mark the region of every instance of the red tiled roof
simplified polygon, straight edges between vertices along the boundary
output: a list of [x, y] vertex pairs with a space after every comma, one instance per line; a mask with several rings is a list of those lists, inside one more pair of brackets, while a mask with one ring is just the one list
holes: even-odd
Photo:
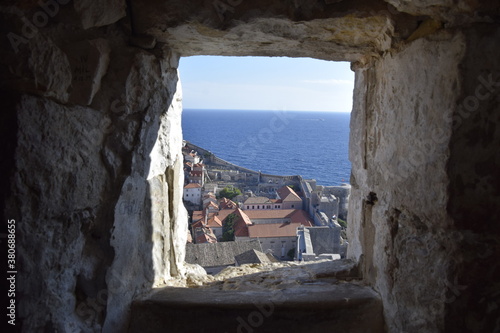
[[284, 201], [301, 201], [301, 199], [289, 186], [285, 186], [281, 188], [277, 190], [277, 192], [280, 198]]
[[185, 186], [184, 185], [184, 189], [199, 188], [201, 188], [201, 185], [197, 183], [191, 183], [189, 184]]
[[280, 210], [245, 210], [246, 215], [252, 220], [265, 219], [289, 219], [293, 223], [301, 223], [305, 225], [310, 225], [312, 221], [308, 214], [304, 210], [296, 209], [284, 209]]
[[284, 223], [282, 224], [257, 224], [248, 226], [248, 231], [249, 237], [254, 238], [259, 238], [282, 237], [292, 237], [296, 236], [296, 231], [300, 224], [294, 223]]
[[205, 204], [205, 208], [213, 208], [218, 210], [219, 208], [219, 206], [215, 203], [213, 201], [209, 201], [209, 202]]
[[235, 213], [243, 220], [246, 225], [251, 225], [252, 223], [252, 222], [249, 218], [247, 214], [240, 209], [238, 209], [240, 208], [236, 209]]
[[227, 217], [229, 215], [232, 213], [235, 213], [235, 209], [221, 209], [217, 214], [217, 215], [221, 221], [224, 221]]
[[312, 226], [312, 221], [305, 211], [301, 210], [289, 209], [287, 210], [248, 210], [243, 213], [243, 215], [247, 215], [247, 218], [251, 220], [266, 219], [274, 219], [281, 220], [286, 219], [290, 221], [289, 223], [273, 223], [257, 224], [250, 224], [241, 222], [242, 218], [238, 219], [237, 223], [235, 226], [235, 236], [242, 237], [249, 237], [253, 238], [260, 237], [291, 237], [296, 236], [296, 228], [301, 225], [308, 226]]
[[204, 212], [202, 211], [193, 211], [192, 220], [194, 222], [196, 222], [204, 218]]
[[266, 204], [271, 203], [271, 200], [269, 199], [270, 198], [257, 196], [258, 197], [249, 197], [246, 201], [245, 199], [244, 205], [251, 205], [262, 204]]
[[226, 198], [222, 198], [219, 202], [220, 207], [221, 211], [223, 209], [234, 209], [238, 208], [237, 204], [231, 200], [230, 200]]
[[309, 216], [304, 210], [299, 209], [294, 211], [291, 216], [291, 223], [295, 223], [302, 224], [305, 226], [311, 226], [313, 225], [313, 221]]
[[248, 231], [248, 225], [251, 225], [252, 223], [251, 221], [245, 213], [240, 209], [236, 209], [234, 213], [238, 215], [237, 221], [236, 219], [234, 226], [235, 232], [234, 230], [234, 235], [240, 237], [247, 237], [249, 236]]
[[209, 214], [213, 216], [211, 218], [210, 216], [207, 222], [207, 226], [210, 227], [222, 227], [222, 222], [219, 218], [219, 217], [214, 214]]
[[237, 225], [235, 225], [234, 229], [234, 236], [237, 237], [249, 237], [248, 229], [247, 226], [246, 226], [241, 223]]
[[192, 223], [192, 227], [193, 229], [198, 228], [200, 228], [204, 226], [204, 220], [203, 218], [197, 221]]
[[195, 228], [196, 242], [197, 244], [204, 243], [217, 243], [217, 239], [213, 232], [210, 228]]

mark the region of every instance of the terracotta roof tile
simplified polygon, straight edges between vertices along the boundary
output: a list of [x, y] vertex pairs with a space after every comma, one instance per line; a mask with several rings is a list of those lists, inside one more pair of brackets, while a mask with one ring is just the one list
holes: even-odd
[[283, 186], [283, 187], [277, 190], [278, 196], [284, 201], [301, 201], [301, 198], [288, 186]]
[[310, 225], [312, 222], [311, 218], [308, 215], [304, 210], [296, 209], [282, 209], [278, 210], [246, 210], [245, 212], [248, 217], [252, 220], [265, 219], [290, 219], [291, 223], [301, 223], [305, 225]]
[[207, 226], [210, 227], [222, 227], [222, 221], [217, 217], [219, 216], [214, 215], [208, 219]]
[[256, 224], [248, 227], [248, 231], [249, 237], [254, 238], [259, 238], [282, 237], [291, 237], [296, 236], [296, 231], [300, 224], [294, 223], [284, 223], [282, 224]]
[[219, 208], [219, 206], [215, 203], [213, 201], [209, 201], [205, 206], [205, 208], [214, 208], [218, 210]]
[[184, 189], [199, 188], [201, 188], [201, 185], [197, 183], [191, 183], [189, 184], [185, 186], [184, 185]]
[[213, 232], [210, 228], [206, 228], [200, 227], [202, 228], [194, 228], [195, 232], [196, 238], [195, 236], [196, 242], [197, 244], [206, 243], [217, 243], [217, 241], [216, 237]]
[[192, 225], [193, 225], [201, 221], [202, 223], [204, 219], [204, 212], [202, 211], [194, 211], [192, 217]]
[[270, 199], [266, 197], [262, 197], [256, 196], [258, 197], [249, 197], [246, 201], [245, 199], [244, 205], [265, 204], [270, 203], [272, 203]]
[[230, 200], [226, 198], [223, 198], [219, 201], [220, 209], [234, 209], [238, 208], [237, 204], [231, 200]]
[[235, 213], [235, 209], [225, 209], [221, 210], [217, 213], [218, 217], [221, 221], [224, 221], [229, 214], [234, 213]]
[[[296, 209], [278, 210], [252, 210], [242, 211], [240, 208], [234, 211], [239, 217], [235, 223], [235, 236], [240, 237], [290, 237], [296, 235], [296, 228], [301, 225], [308, 226], [312, 226], [312, 221], [305, 211]], [[258, 224], [258, 219], [273, 219], [282, 220], [287, 219], [290, 223], [274, 223]], [[255, 220], [255, 224], [251, 221]]]
[[248, 226], [252, 224], [251, 220], [248, 217], [241, 209], [236, 209], [234, 213], [238, 215], [238, 219], [235, 221], [234, 228], [235, 230], [234, 235], [240, 237], [248, 237]]

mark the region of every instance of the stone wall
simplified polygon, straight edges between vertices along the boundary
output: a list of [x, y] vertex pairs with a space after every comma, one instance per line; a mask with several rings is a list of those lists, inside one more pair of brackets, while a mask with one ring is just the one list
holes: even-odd
[[0, 6], [1, 23], [0, 60], [2, 111], [2, 178], [3, 220], [17, 220], [18, 319], [23, 331], [116, 332], [126, 331], [130, 302], [158, 285], [182, 277], [187, 218], [182, 205], [181, 92], [177, 69], [179, 57], [200, 54], [314, 57], [319, 59], [351, 61], [356, 77], [351, 129], [350, 157], [353, 167], [348, 227], [350, 238], [348, 257], [358, 261], [367, 283], [380, 293], [389, 332], [490, 331], [500, 327], [498, 289], [491, 281], [498, 281], [499, 231], [498, 133], [499, 29], [499, 6], [495, 2], [426, 0], [418, 1], [217, 1], [102, 1], [60, 1], [5, 3]]
[[441, 32], [414, 42], [381, 58], [370, 67], [357, 70], [354, 107], [351, 122], [350, 157], [354, 167], [351, 182], [353, 186], [349, 211], [348, 232], [350, 243], [347, 256], [363, 262], [365, 278], [373, 284], [384, 300], [384, 310], [389, 330], [395, 332], [488, 331], [499, 327], [497, 306], [499, 299], [491, 294], [494, 287], [485, 287], [499, 272], [493, 258], [498, 253], [498, 204], [498, 175], [493, 169], [498, 170], [498, 134], [495, 130], [498, 122], [498, 56], [498, 46], [491, 43], [499, 33], [494, 25], [479, 25], [469, 30]]
[[447, 188], [449, 180], [446, 170], [449, 154], [449, 142], [451, 134], [451, 120], [460, 89], [461, 83], [458, 65], [463, 57], [465, 47], [463, 34], [442, 34], [431, 40], [418, 40], [405, 47], [398, 53], [388, 54], [369, 68], [357, 70], [355, 100], [352, 114], [351, 131], [350, 157], [353, 164], [352, 187], [348, 220], [348, 238], [351, 242], [348, 249], [348, 257], [363, 261], [365, 278], [373, 283], [382, 296], [390, 331], [408, 332], [417, 331], [439, 331], [444, 329], [444, 309], [446, 298], [446, 285], [453, 252], [456, 248], [451, 221], [446, 209], [449, 198]]
[[[130, 27], [127, 20], [117, 21], [125, 15], [124, 3], [118, 1], [109, 8], [96, 8], [93, 2], [51, 6], [53, 15], [46, 22], [34, 21], [36, 29], [27, 34], [30, 27], [26, 20], [48, 17], [42, 7], [28, 7], [2, 6], [1, 13], [4, 18], [2, 46], [2, 94], [6, 103], [6, 123], [2, 122], [2, 131], [9, 135], [13, 147], [6, 156], [12, 167], [3, 174], [10, 176], [4, 217], [17, 221], [17, 325], [25, 332], [53, 331], [66, 332], [94, 331], [119, 332], [127, 328], [127, 313], [132, 300], [153, 287], [183, 273], [183, 254], [187, 231], [187, 217], [182, 204], [181, 97], [177, 69], [179, 56], [164, 47], [149, 51], [129, 44]], [[92, 28], [106, 24], [106, 29]]]
[[499, 281], [500, 275], [500, 243], [499, 239], [500, 229], [500, 135], [500, 64], [499, 51], [500, 27], [489, 24], [482, 24], [466, 30], [464, 34], [467, 45], [465, 55], [459, 66], [462, 83], [462, 88], [453, 116], [449, 161], [447, 167], [449, 182], [449, 200], [447, 206], [448, 213], [453, 219], [456, 230], [457, 251], [451, 258], [452, 265], [449, 278], [445, 320], [447, 329], [451, 331], [469, 330], [475, 332], [500, 330], [500, 308], [499, 287], [492, 281]]

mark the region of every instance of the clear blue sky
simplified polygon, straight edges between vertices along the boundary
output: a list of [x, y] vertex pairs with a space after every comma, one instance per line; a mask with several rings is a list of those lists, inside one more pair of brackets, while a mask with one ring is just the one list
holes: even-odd
[[352, 108], [352, 94], [354, 82], [354, 74], [350, 69], [350, 64], [346, 62], [335, 62], [304, 58], [270, 57], [233, 57], [211, 56], [194, 56], [181, 59], [179, 68], [183, 92], [183, 107], [187, 109], [231, 109], [254, 110], [270, 110], [331, 111], [350, 112]]

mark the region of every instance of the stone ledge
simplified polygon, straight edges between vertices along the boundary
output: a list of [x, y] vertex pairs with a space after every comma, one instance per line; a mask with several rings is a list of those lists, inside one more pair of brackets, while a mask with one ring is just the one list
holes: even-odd
[[166, 287], [158, 290], [144, 300], [135, 301], [132, 306], [132, 314], [129, 332], [270, 332], [325, 332], [332, 331], [355, 332], [385, 332], [382, 310], [382, 305], [377, 293], [368, 287], [351, 283], [330, 284], [319, 282], [314, 282], [280, 290], [250, 291], [219, 290], [208, 288], [187, 289]]

